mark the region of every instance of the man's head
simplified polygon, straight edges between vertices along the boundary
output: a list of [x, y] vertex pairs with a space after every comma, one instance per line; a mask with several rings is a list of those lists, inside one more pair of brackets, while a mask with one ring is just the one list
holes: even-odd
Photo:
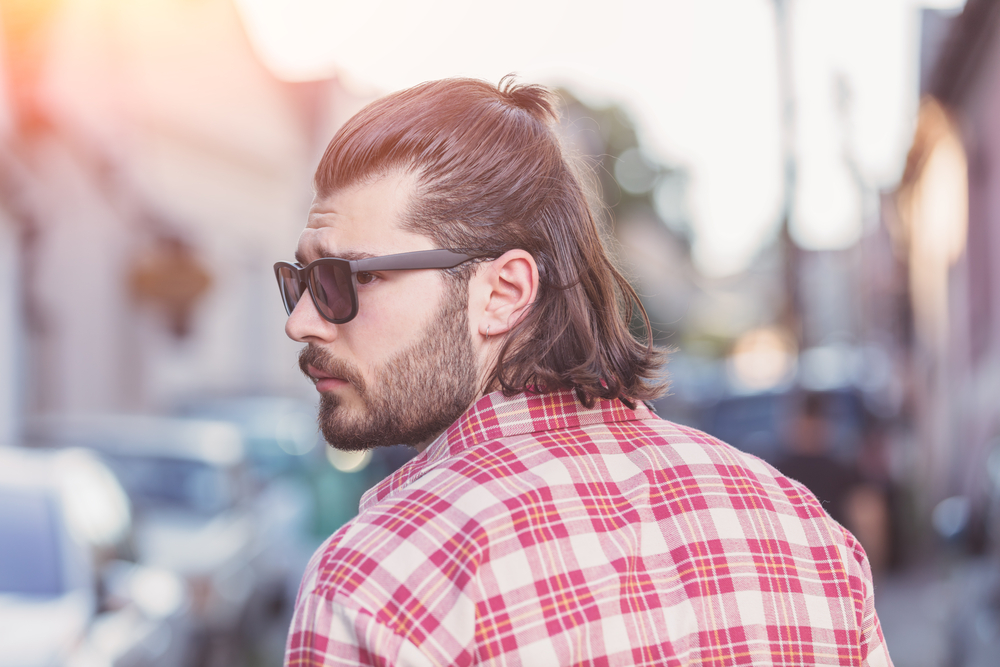
[[[331, 141], [316, 172], [316, 196], [296, 254], [303, 265], [325, 255], [352, 259], [444, 247], [477, 257], [452, 269], [357, 273], [358, 315], [339, 325], [320, 317], [310, 299], [300, 299], [285, 328], [292, 338], [309, 343], [302, 360], [328, 405], [321, 418], [330, 441], [384, 444], [419, 441], [446, 427], [483, 392], [502, 388], [505, 392], [573, 388], [586, 404], [599, 397], [636, 401], [654, 397], [663, 391], [656, 377], [663, 358], [655, 349], [634, 339], [627, 329], [636, 295], [609, 260], [580, 182], [564, 155], [555, 132], [556, 117], [553, 97], [540, 87], [457, 79], [432, 82], [376, 100], [346, 123]], [[398, 422], [411, 405], [418, 408], [411, 428]], [[384, 437], [375, 437], [375, 425], [390, 426]]]
[[822, 392], [806, 391], [799, 396], [798, 412], [791, 425], [790, 434], [790, 441], [791, 449], [794, 453], [811, 456], [822, 456], [828, 454], [832, 444], [831, 440], [832, 436], [830, 408], [831, 398]]

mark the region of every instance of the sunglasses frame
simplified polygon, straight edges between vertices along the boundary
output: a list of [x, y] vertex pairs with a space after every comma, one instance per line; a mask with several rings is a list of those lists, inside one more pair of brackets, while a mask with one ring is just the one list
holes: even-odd
[[[360, 272], [373, 272], [428, 269], [448, 269], [480, 257], [446, 249], [433, 249], [352, 260], [332, 257], [320, 258], [303, 267], [296, 263], [278, 262], [273, 265], [282, 300], [289, 317], [302, 296], [301, 293], [308, 289], [317, 313], [326, 320], [334, 324], [344, 324], [356, 317], [359, 308], [355, 275]], [[351, 276], [350, 285], [351, 310], [349, 315], [343, 318], [328, 318], [317, 301], [316, 292], [311, 286], [316, 268], [330, 264], [342, 266], [347, 265]], [[290, 307], [281, 272], [283, 269], [291, 271], [301, 290], [300, 295]]]

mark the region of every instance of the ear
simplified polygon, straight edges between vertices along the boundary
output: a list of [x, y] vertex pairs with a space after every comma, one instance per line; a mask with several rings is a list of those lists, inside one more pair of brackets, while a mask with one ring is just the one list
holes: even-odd
[[470, 320], [480, 335], [492, 337], [510, 331], [524, 315], [537, 296], [539, 277], [537, 264], [529, 252], [519, 249], [515, 249], [488, 263], [478, 272], [470, 283]]

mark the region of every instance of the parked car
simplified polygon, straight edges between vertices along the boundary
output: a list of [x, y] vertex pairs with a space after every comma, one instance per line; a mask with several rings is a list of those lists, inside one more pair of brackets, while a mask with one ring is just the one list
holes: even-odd
[[239, 430], [245, 444], [246, 462], [258, 490], [256, 515], [259, 528], [270, 539], [265, 548], [270, 554], [268, 561], [274, 569], [271, 589], [259, 590], [246, 624], [249, 631], [255, 633], [271, 624], [286, 628], [302, 574], [316, 544], [311, 531], [316, 520], [317, 506], [310, 479], [314, 467], [329, 466], [316, 461], [317, 450], [322, 450], [314, 405], [294, 398], [269, 396], [204, 398], [190, 401], [178, 407], [176, 412], [180, 417], [228, 422]]
[[187, 582], [194, 620], [198, 629], [202, 662], [226, 662], [231, 658], [210, 656], [231, 655], [244, 619], [250, 614], [255, 592], [275, 587], [284, 590], [286, 572], [272, 562], [271, 539], [261, 527], [267, 523], [259, 516], [258, 491], [246, 465], [243, 439], [237, 427], [225, 422], [132, 415], [52, 415], [34, 419], [25, 426], [30, 443], [52, 447], [85, 446], [95, 450], [120, 479], [131, 500], [135, 515], [134, 544], [137, 562], [178, 573]]
[[[316, 404], [299, 399], [274, 396], [235, 396], [198, 400], [179, 407], [178, 415], [230, 421], [239, 428], [247, 443], [248, 459], [257, 476], [270, 485], [271, 493], [281, 494], [285, 503], [269, 500], [269, 506], [285, 508], [283, 525], [305, 539], [305, 555], [292, 565], [300, 572], [315, 547], [357, 513], [362, 494], [415, 455], [417, 450], [404, 446], [382, 447], [366, 453], [342, 452], [329, 447], [318, 431]], [[295, 542], [298, 538], [290, 534], [283, 540], [287, 543]]]
[[0, 446], [0, 667], [52, 666], [85, 667], [90, 665], [178, 667], [183, 664], [187, 631], [186, 600], [183, 583], [172, 573], [117, 560], [128, 549], [131, 521], [128, 499], [112, 473], [90, 452], [74, 449], [56, 452], [42, 452]]
[[180, 417], [225, 421], [236, 424], [244, 439], [247, 460], [255, 475], [264, 480], [300, 471], [322, 440], [319, 434], [316, 419], [317, 410], [314, 404], [295, 398], [272, 396], [209, 397], [188, 401], [177, 407], [176, 412]]
[[[742, 450], [774, 463], [788, 450], [789, 425], [795, 420], [801, 398], [801, 390], [795, 387], [781, 391], [727, 395], [705, 404], [691, 421], [692, 425]], [[811, 393], [823, 395], [826, 404], [831, 428], [831, 454], [837, 458], [851, 460], [858, 456], [859, 443], [866, 427], [866, 417], [863, 399], [859, 392], [848, 388]]]

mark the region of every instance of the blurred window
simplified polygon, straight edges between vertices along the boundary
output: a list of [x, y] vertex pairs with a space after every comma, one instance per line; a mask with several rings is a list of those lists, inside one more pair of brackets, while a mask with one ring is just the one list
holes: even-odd
[[57, 596], [64, 592], [57, 524], [56, 507], [52, 499], [43, 493], [8, 489], [0, 489], [0, 574], [0, 593], [36, 596]]
[[208, 514], [217, 513], [226, 509], [234, 503], [235, 490], [232, 486], [225, 470], [203, 462], [162, 457], [108, 456], [107, 462], [119, 478], [137, 509], [144, 509], [168, 506]]

